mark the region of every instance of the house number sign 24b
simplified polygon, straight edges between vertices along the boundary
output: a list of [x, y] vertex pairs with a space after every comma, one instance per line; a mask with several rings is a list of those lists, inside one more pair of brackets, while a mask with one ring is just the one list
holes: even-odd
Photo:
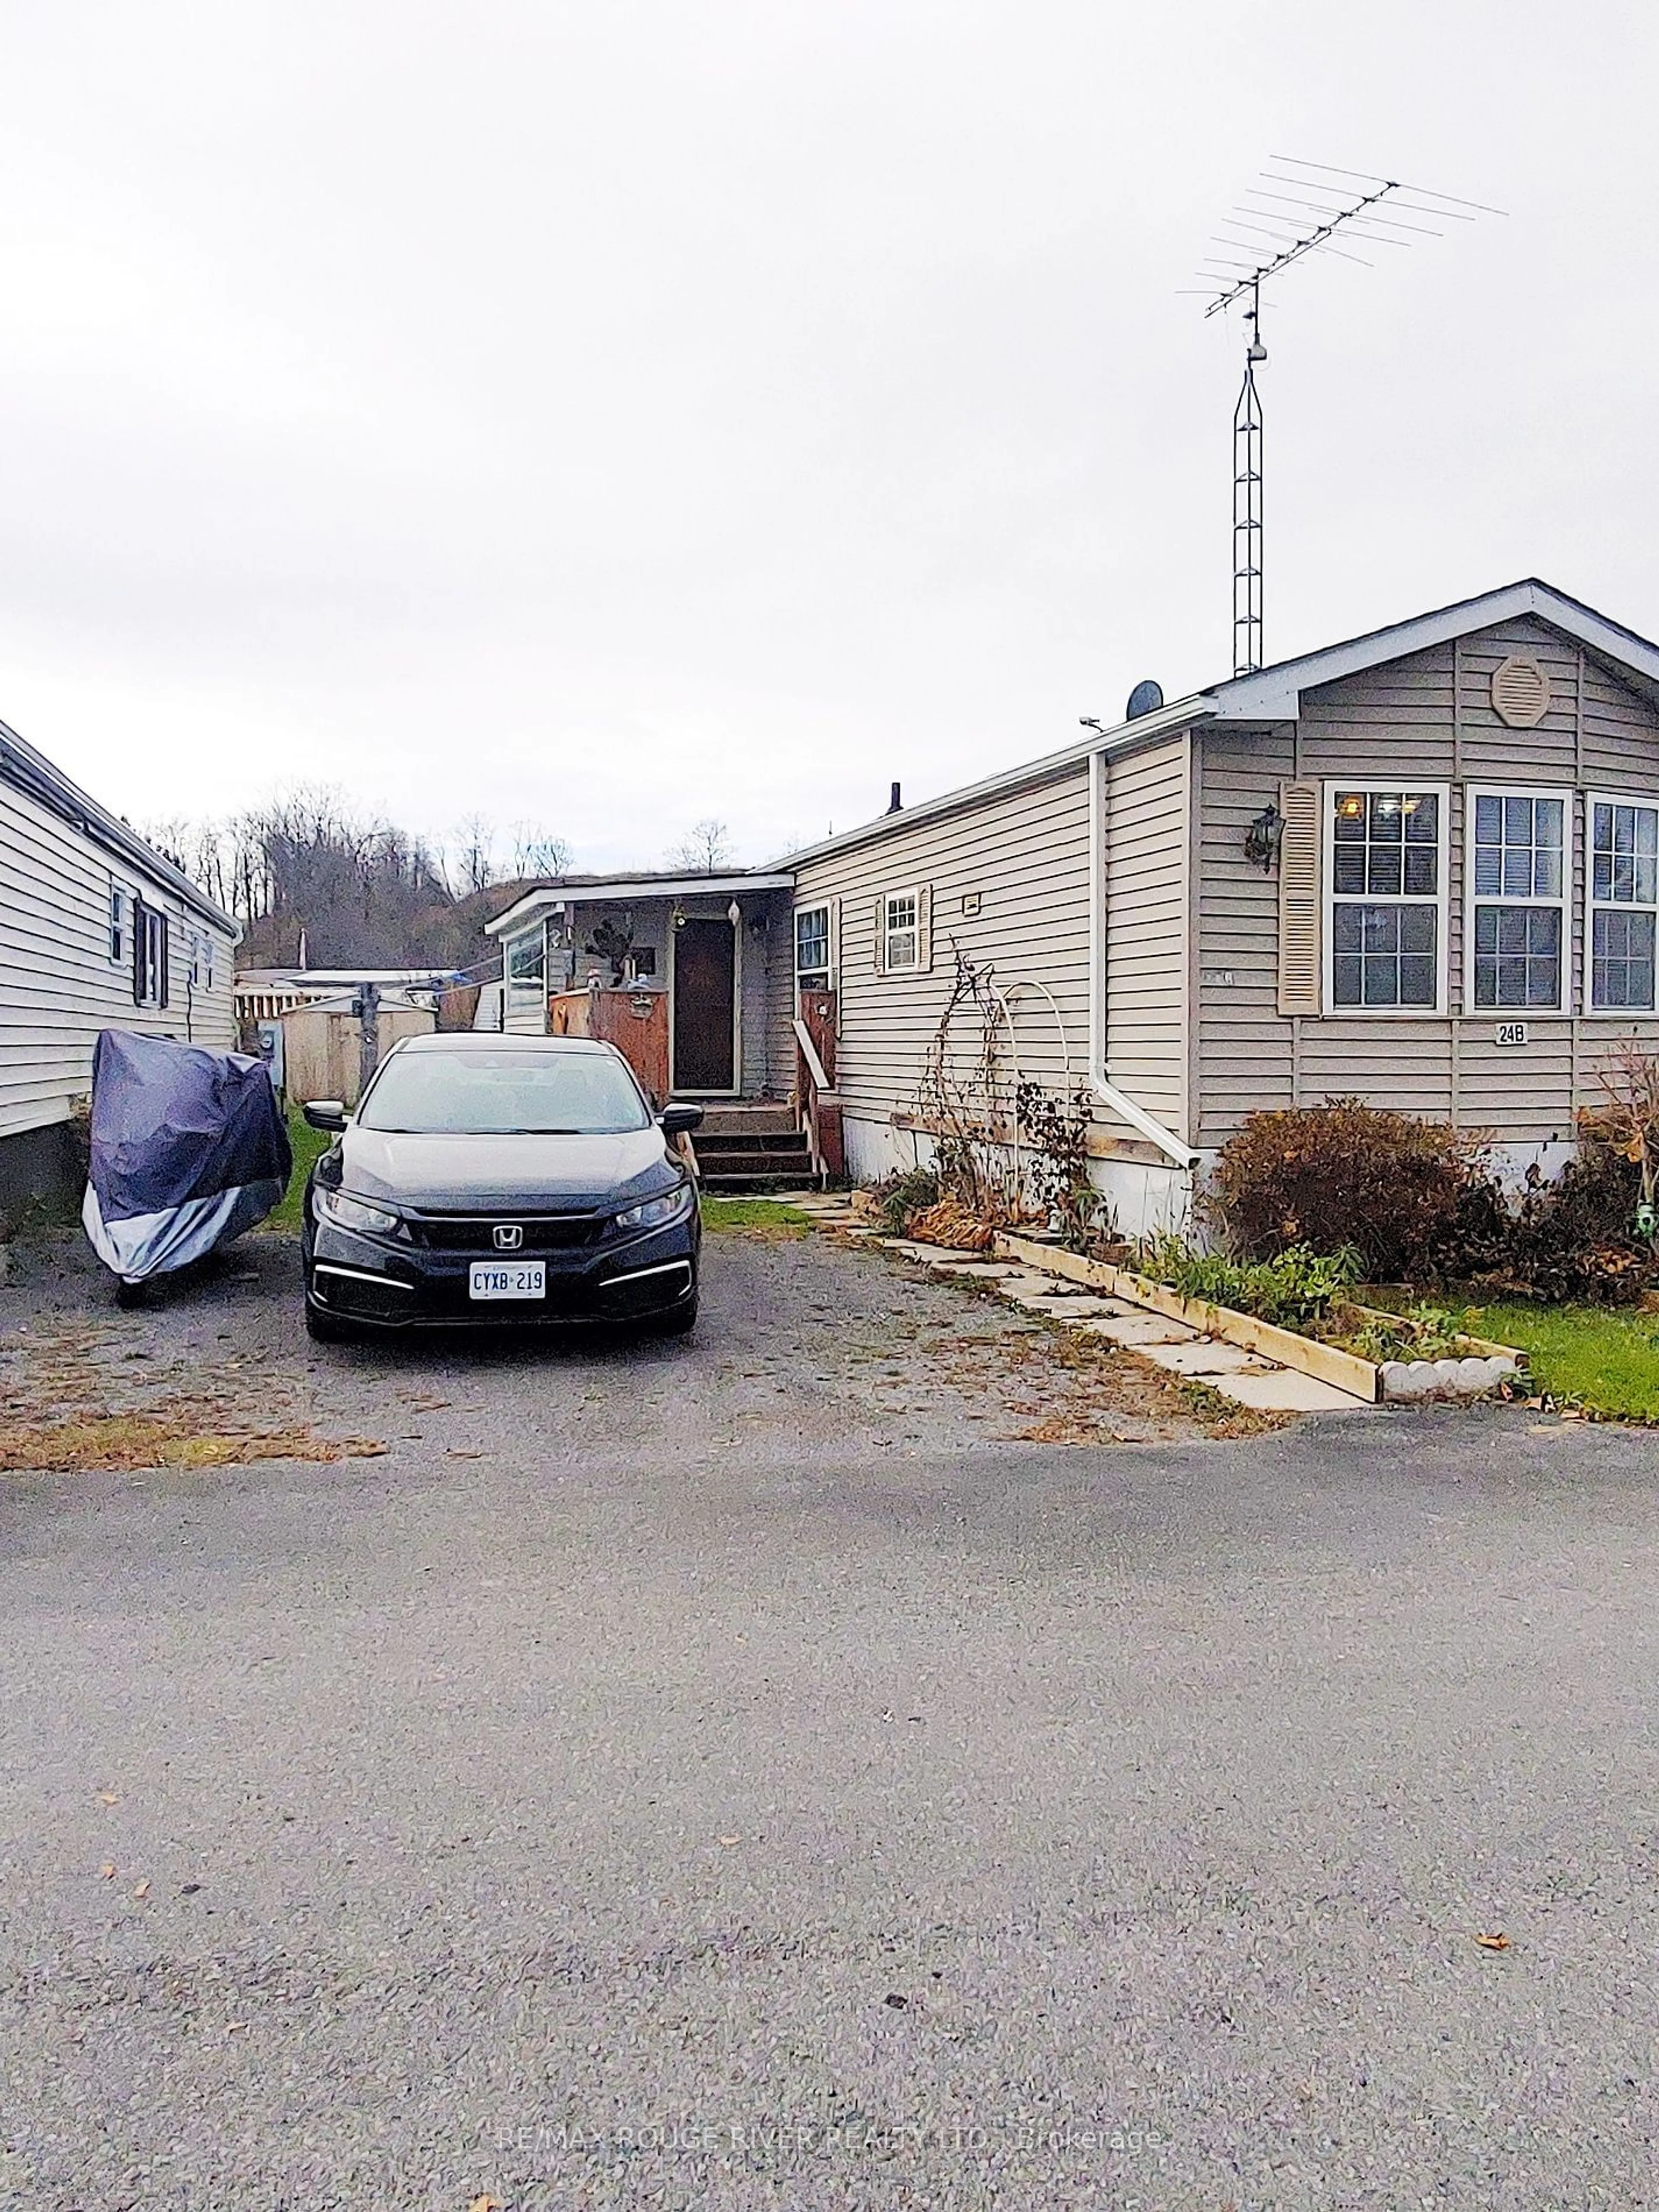
[[1499, 1022], [1496, 1026], [1496, 1043], [1501, 1047], [1523, 1047], [1528, 1043], [1528, 1029], [1526, 1021]]

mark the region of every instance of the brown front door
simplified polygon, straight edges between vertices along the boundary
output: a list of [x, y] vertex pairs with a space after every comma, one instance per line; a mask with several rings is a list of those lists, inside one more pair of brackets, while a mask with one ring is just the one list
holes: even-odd
[[719, 1092], [734, 1090], [735, 932], [727, 919], [687, 918], [675, 932], [673, 955], [673, 1086], [676, 1091]]

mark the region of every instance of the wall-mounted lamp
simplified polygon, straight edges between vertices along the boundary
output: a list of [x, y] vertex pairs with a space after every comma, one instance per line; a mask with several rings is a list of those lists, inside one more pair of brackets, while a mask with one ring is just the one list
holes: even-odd
[[727, 910], [727, 919], [734, 930], [739, 927], [742, 918], [741, 908], [734, 898], [729, 905]]
[[1276, 865], [1285, 825], [1283, 817], [1273, 801], [1270, 802], [1249, 823], [1244, 839], [1243, 848], [1245, 858], [1268, 872]]

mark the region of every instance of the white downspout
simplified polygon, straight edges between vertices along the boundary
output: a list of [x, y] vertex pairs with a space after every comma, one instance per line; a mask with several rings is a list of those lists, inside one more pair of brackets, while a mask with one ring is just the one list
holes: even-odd
[[1191, 1170], [1200, 1154], [1152, 1117], [1113, 1084], [1106, 1061], [1106, 876], [1103, 849], [1107, 755], [1103, 749], [1089, 754], [1089, 1085], [1096, 1097], [1183, 1170]]

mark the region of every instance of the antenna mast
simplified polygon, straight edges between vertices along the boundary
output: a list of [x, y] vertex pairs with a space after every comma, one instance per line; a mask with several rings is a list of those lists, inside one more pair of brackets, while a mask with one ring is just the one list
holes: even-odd
[[[1274, 155], [1275, 163], [1226, 219], [1231, 231], [1248, 234], [1212, 234], [1212, 241], [1231, 250], [1227, 255], [1211, 257], [1200, 269], [1207, 319], [1243, 301], [1247, 335], [1244, 375], [1233, 424], [1233, 633], [1235, 674], [1249, 674], [1263, 665], [1264, 527], [1263, 423], [1255, 370], [1268, 358], [1260, 331], [1261, 285], [1309, 254], [1324, 253], [1372, 266], [1346, 245], [1362, 239], [1370, 246], [1409, 246], [1417, 236], [1443, 236], [1433, 222], [1474, 222], [1478, 215], [1503, 213], [1400, 181]], [[1402, 221], [1404, 213], [1430, 217], [1430, 223]], [[1342, 233], [1345, 245], [1332, 243]]]

